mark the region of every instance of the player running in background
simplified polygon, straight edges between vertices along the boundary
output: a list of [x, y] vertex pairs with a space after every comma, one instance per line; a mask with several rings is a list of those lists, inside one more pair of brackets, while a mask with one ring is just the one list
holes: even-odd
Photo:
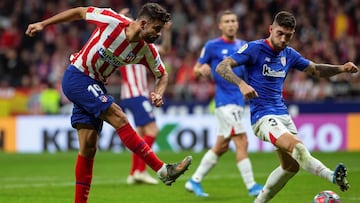
[[[119, 68], [121, 75], [121, 93], [120, 100], [116, 103], [123, 109], [128, 109], [133, 115], [138, 134], [144, 139], [150, 148], [154, 143], [159, 130], [156, 124], [155, 116], [153, 111], [153, 107], [149, 100], [149, 93], [147, 75], [148, 71], [145, 65], [139, 64], [128, 64]], [[152, 184], [158, 184], [158, 180], [150, 176], [146, 169], [146, 163], [139, 156], [132, 152], [132, 156], [130, 172], [126, 182], [129, 184], [141, 183]], [[161, 45], [157, 46], [160, 55], [163, 55], [170, 51], [171, 47], [171, 22], [167, 22], [164, 26]], [[129, 15], [129, 9], [122, 9], [119, 14]]]
[[158, 52], [153, 43], [160, 35], [164, 24], [170, 20], [170, 14], [157, 3], [147, 3], [140, 9], [136, 20], [132, 21], [110, 9], [91, 7], [80, 7], [69, 9], [42, 21], [29, 25], [26, 31], [26, 35], [33, 36], [49, 25], [77, 20], [84, 20], [97, 26], [88, 41], [80, 51], [71, 56], [71, 63], [64, 73], [62, 83], [62, 89], [67, 98], [75, 104], [71, 118], [71, 124], [77, 130], [79, 142], [79, 149], [75, 169], [76, 182], [75, 195], [75, 203], [87, 202], [92, 179], [94, 159], [96, 153], [99, 134], [104, 120], [115, 128], [123, 144], [140, 157], [157, 173], [160, 179], [167, 185], [171, 185], [190, 165], [192, 158], [189, 156], [177, 164], [166, 164], [162, 161], [158, 157], [130, 125], [126, 115], [118, 105], [114, 103], [114, 99], [108, 95], [104, 83], [109, 76], [119, 67], [130, 63], [137, 64], [143, 64], [149, 68], [157, 79], [155, 90], [151, 94], [151, 100], [154, 106], [163, 106], [163, 96], [168, 80], [168, 76]]
[[[225, 80], [215, 72], [216, 66], [226, 57], [237, 51], [240, 47], [246, 43], [245, 41], [235, 38], [239, 27], [237, 17], [233, 12], [226, 10], [219, 15], [219, 28], [222, 32], [221, 37], [211, 40], [206, 43], [194, 68], [195, 74], [201, 77], [207, 77], [212, 73], [213, 78], [216, 86], [215, 101], [216, 108], [215, 112], [218, 122], [218, 133], [217, 140], [214, 146], [206, 152], [191, 179], [186, 182], [185, 187], [187, 190], [192, 191], [195, 195], [205, 197], [209, 195], [203, 191], [201, 182], [204, 178], [216, 164], [220, 157], [229, 150], [230, 141], [232, 140], [235, 145], [236, 155], [236, 164], [250, 196], [256, 196], [262, 188], [262, 185], [256, 183], [254, 179], [251, 161], [248, 157], [248, 142], [243, 120], [244, 108], [245, 104], [244, 99], [237, 86], [234, 85]], [[244, 67], [238, 66], [234, 70], [239, 77], [244, 77]]]
[[[313, 174], [321, 177], [339, 186], [341, 191], [345, 191], [350, 187], [346, 179], [347, 173], [345, 165], [341, 163], [337, 165], [334, 171], [331, 170], [318, 160], [312, 156], [297, 135], [297, 130], [284, 102], [282, 96], [282, 89], [285, 77], [290, 69], [294, 68], [317, 77], [330, 77], [344, 72], [355, 73], [360, 69], [351, 62], [346, 63], [342, 65], [318, 64], [304, 58], [295, 50], [288, 45], [294, 34], [296, 25], [295, 17], [289, 12], [283, 11], [278, 13], [269, 29], [270, 34], [268, 38], [250, 42], [245, 45], [232, 55], [224, 60], [217, 66], [216, 71], [225, 79], [237, 85], [244, 97], [250, 100], [251, 120], [253, 131], [259, 139], [272, 143], [276, 147], [276, 151], [280, 162], [280, 166], [273, 170], [269, 176], [263, 189], [255, 200], [255, 203], [261, 203], [270, 201], [301, 168]], [[244, 65], [248, 74], [248, 81], [247, 83], [236, 75], [231, 68], [237, 67], [239, 65]]]

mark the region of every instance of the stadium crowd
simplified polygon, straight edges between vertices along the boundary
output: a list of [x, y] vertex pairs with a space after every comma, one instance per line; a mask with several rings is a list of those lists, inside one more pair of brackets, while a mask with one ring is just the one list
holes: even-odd
[[[238, 37], [247, 41], [260, 38], [265, 38], [268, 34], [268, 27], [276, 11], [285, 10], [294, 13], [298, 21], [295, 37], [290, 44], [304, 56], [318, 63], [342, 64], [347, 61], [352, 61], [356, 64], [360, 65], [360, 1], [356, 0], [343, 1], [339, 0], [228, 0], [205, 0], [201, 1], [191, 0], [158, 0], [158, 2], [168, 9], [172, 15], [172, 51], [162, 57], [170, 76], [166, 96], [167, 101], [208, 102], [214, 97], [214, 85], [211, 78], [194, 78], [193, 67], [204, 43], [208, 40], [219, 35], [216, 18], [219, 11], [226, 9], [231, 9], [238, 15], [240, 26]], [[48, 17], [72, 7], [83, 6], [109, 7], [119, 12], [121, 8], [129, 8], [134, 17], [140, 6], [147, 1], [135, 0], [66, 0], [62, 1], [50, 0], [1, 0], [0, 5], [0, 99], [6, 99], [13, 96], [15, 91], [25, 92], [28, 97], [26, 106], [29, 113], [58, 113], [61, 105], [69, 103], [61, 93], [60, 85], [63, 72], [69, 63], [69, 56], [80, 49], [91, 34], [94, 27], [81, 22], [51, 26], [34, 38], [25, 37], [24, 33], [28, 24]], [[360, 74], [353, 75], [344, 74], [328, 79], [317, 80], [295, 70], [288, 76], [283, 90], [285, 99], [292, 101], [302, 101], [306, 102], [328, 100], [360, 100]], [[115, 96], [120, 94], [119, 86], [122, 77], [118, 74], [109, 80], [108, 88]], [[49, 101], [57, 101], [50, 105]]]

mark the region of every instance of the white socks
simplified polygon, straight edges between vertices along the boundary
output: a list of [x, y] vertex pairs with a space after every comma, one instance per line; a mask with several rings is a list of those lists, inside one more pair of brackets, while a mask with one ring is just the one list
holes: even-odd
[[158, 176], [159, 177], [163, 177], [167, 175], [167, 171], [166, 164], [163, 164], [161, 168], [156, 172]]
[[200, 164], [193, 175], [192, 178], [195, 182], [201, 182], [204, 177], [216, 164], [218, 160], [218, 156], [211, 150], [208, 150], [201, 160]]
[[292, 156], [299, 164], [303, 169], [313, 174], [321, 177], [330, 181], [331, 182], [333, 182], [333, 172], [322, 163], [318, 160], [311, 156], [311, 155], [304, 145], [301, 143], [297, 143], [294, 147], [292, 154]]
[[255, 200], [254, 203], [263, 203], [267, 202], [273, 198], [286, 184], [296, 173], [289, 172], [284, 170], [280, 166], [273, 170], [272, 172], [268, 177], [266, 183], [264, 187]]
[[[209, 172], [217, 163], [219, 158], [212, 150], [208, 150], [204, 156], [203, 157], [198, 167], [192, 177], [193, 181], [197, 182], [201, 182], [203, 179]], [[253, 174], [251, 162], [250, 162], [249, 158], [246, 158], [237, 163], [237, 167], [243, 179], [245, 185], [246, 185], [247, 189], [249, 189], [256, 184]]]
[[[301, 143], [297, 143], [294, 147], [292, 154], [292, 157], [299, 163], [300, 167], [309, 172], [315, 175], [319, 176], [332, 182], [333, 180], [333, 172], [329, 169], [322, 163], [311, 155], [304, 145]], [[269, 175], [265, 185], [263, 189], [257, 197], [253, 203], [263, 203], [267, 202], [273, 198], [285, 185], [296, 173], [290, 172], [284, 170], [279, 166]]]
[[237, 163], [237, 167], [240, 172], [241, 175], [245, 185], [246, 185], [246, 188], [249, 189], [253, 187], [256, 183], [254, 179], [252, 167], [251, 163], [249, 158], [245, 158]]

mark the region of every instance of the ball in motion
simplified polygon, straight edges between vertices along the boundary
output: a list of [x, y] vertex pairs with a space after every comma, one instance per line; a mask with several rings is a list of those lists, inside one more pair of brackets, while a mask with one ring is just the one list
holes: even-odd
[[334, 192], [329, 190], [326, 190], [321, 192], [314, 196], [313, 203], [341, 203], [341, 200], [339, 195]]

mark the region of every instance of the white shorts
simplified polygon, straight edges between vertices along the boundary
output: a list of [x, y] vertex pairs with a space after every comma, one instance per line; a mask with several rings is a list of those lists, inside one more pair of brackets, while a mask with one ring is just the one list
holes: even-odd
[[244, 110], [245, 109], [240, 106], [232, 104], [228, 104], [230, 105], [223, 106], [216, 108], [215, 113], [216, 116], [218, 121], [218, 135], [223, 136], [226, 138], [228, 138], [233, 135], [244, 133], [245, 133], [245, 128], [242, 120], [244, 116]]
[[285, 133], [289, 133], [289, 132], [295, 135], [297, 134], [297, 130], [295, 125], [290, 115], [267, 115], [258, 120], [255, 124], [252, 125], [253, 130], [255, 135], [259, 138], [264, 141], [270, 142], [275, 145], [276, 140], [282, 135]]

